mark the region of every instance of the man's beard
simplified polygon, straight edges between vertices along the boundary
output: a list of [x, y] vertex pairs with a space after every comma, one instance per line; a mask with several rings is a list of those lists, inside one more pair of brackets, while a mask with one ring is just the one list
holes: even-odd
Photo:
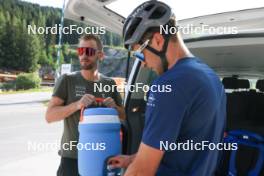
[[88, 64], [90, 65], [81, 65], [81, 70], [92, 70], [94, 68], [93, 64]]
[[82, 70], [91, 70], [96, 67], [96, 63], [90, 62], [92, 63], [86, 64], [87, 63], [84, 64], [80, 63], [81, 69]]

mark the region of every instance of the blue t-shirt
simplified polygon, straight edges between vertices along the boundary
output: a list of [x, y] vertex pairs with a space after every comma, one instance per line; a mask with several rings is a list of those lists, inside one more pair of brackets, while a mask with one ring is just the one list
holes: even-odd
[[[145, 124], [142, 140], [143, 143], [154, 148], [165, 151], [164, 155], [159, 167], [156, 175], [161, 176], [209, 176], [213, 175], [217, 165], [219, 154], [219, 150], [210, 150], [205, 145], [210, 145], [210, 149], [214, 149], [212, 144], [217, 144], [222, 142], [226, 118], [226, 97], [224, 88], [219, 78], [214, 71], [199, 59], [195, 57], [187, 57], [181, 59], [170, 69], [155, 80], [152, 84], [152, 89], [149, 93], [146, 111]], [[198, 143], [203, 143], [205, 147], [201, 148], [202, 146]]]

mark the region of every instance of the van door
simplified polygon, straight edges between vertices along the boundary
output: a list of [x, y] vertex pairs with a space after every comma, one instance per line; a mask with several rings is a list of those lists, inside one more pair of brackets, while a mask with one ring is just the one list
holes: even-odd
[[125, 103], [126, 112], [127, 140], [126, 138], [127, 143], [125, 151], [126, 154], [132, 154], [137, 152], [141, 139], [144, 126], [145, 112], [146, 103], [147, 99], [147, 91], [152, 82], [158, 75], [152, 70], [148, 68], [142, 66], [141, 62], [137, 58], [134, 63], [133, 67], [129, 76], [128, 82], [126, 87], [126, 91], [124, 105]]

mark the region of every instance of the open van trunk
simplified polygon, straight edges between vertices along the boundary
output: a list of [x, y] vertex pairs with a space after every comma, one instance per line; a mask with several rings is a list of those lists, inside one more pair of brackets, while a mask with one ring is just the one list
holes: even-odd
[[[260, 117], [264, 115], [264, 100], [263, 95], [264, 64], [264, 8], [258, 8], [256, 9], [251, 9], [197, 17], [179, 21], [179, 25], [185, 27], [189, 25], [198, 26], [207, 25], [215, 27], [235, 27], [237, 34], [227, 34], [217, 35], [204, 32], [199, 34], [183, 34], [183, 37], [188, 47], [195, 56], [199, 57], [212, 68], [216, 71], [220, 78], [223, 79], [228, 98], [227, 109], [227, 132], [230, 130], [249, 130], [258, 134], [264, 137], [264, 118]], [[106, 7], [115, 0], [91, 0], [87, 1], [69, 0], [65, 13], [65, 17], [77, 21], [82, 21], [88, 25], [104, 26], [110, 31], [118, 34], [122, 34], [122, 26], [125, 18]], [[142, 133], [144, 126], [144, 118], [146, 99], [144, 92], [126, 92], [124, 102], [127, 118], [125, 124], [124, 154], [132, 154], [137, 152], [141, 139]], [[133, 85], [138, 82], [149, 85], [156, 76], [151, 70], [141, 67], [141, 62], [138, 60], [135, 61], [128, 80], [128, 85]], [[238, 165], [242, 176], [245, 171], [246, 165], [255, 163], [259, 154], [254, 151], [245, 149], [239, 156], [243, 163]], [[225, 175], [227, 168], [224, 168], [220, 174]], [[251, 160], [248, 164], [247, 157]]]

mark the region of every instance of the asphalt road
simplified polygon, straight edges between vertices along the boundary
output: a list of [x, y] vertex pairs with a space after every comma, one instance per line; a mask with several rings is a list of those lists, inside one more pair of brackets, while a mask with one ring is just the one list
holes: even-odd
[[44, 117], [46, 108], [42, 102], [50, 99], [51, 93], [47, 92], [39, 93], [26, 93], [7, 95], [0, 95], [0, 176], [7, 176], [55, 176], [60, 159], [57, 152], [62, 132], [62, 122], [47, 124]]

